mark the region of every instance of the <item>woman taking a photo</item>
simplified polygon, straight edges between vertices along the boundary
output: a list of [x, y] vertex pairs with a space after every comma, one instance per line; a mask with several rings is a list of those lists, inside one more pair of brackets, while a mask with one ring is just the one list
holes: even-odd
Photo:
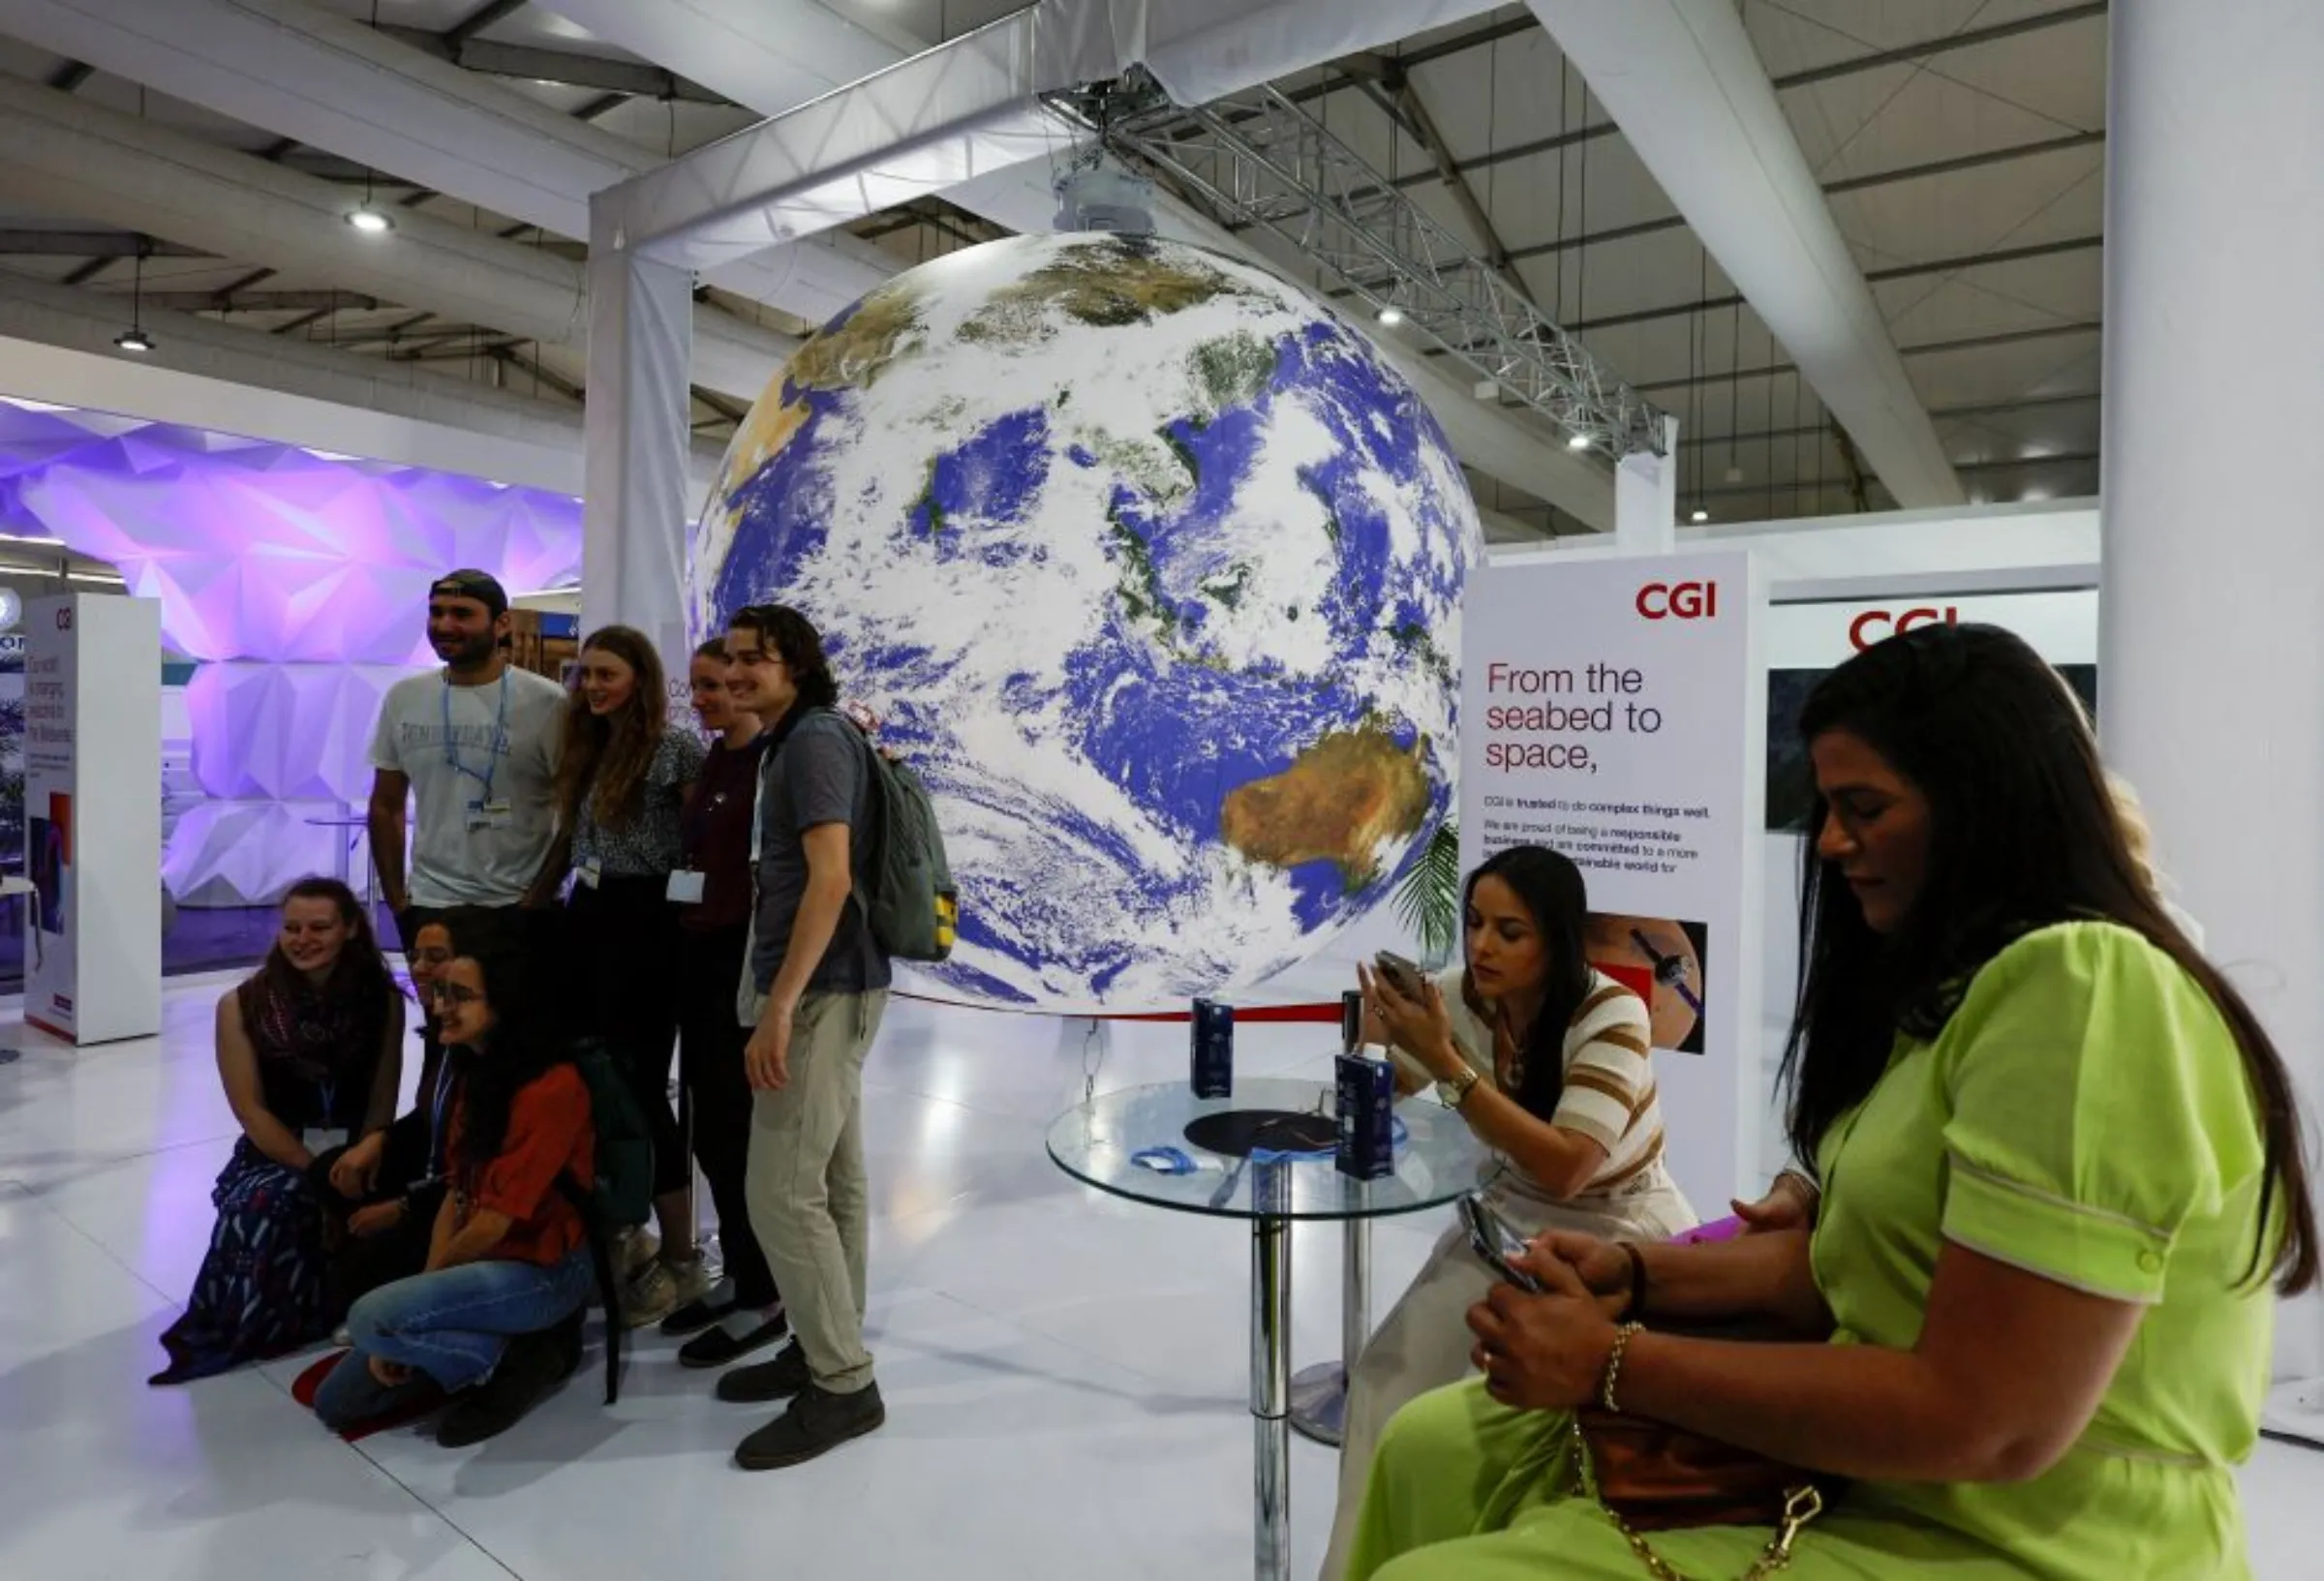
[[579, 1364], [583, 1311], [596, 1285], [587, 1223], [575, 1202], [596, 1181], [590, 1095], [521, 953], [495, 940], [480, 947], [460, 939], [432, 991], [457, 1096], [449, 1130], [447, 1186], [433, 1223], [424, 1272], [374, 1291], [355, 1303], [347, 1321], [354, 1347], [321, 1383], [314, 1408], [325, 1425], [341, 1432], [442, 1393], [456, 1398], [439, 1432], [447, 1447], [474, 1444], [507, 1429]]
[[336, 1319], [327, 1291], [321, 1193], [314, 1176], [316, 1161], [386, 1128], [393, 1118], [400, 1081], [404, 1005], [360, 904], [346, 885], [318, 877], [293, 885], [283, 902], [279, 936], [260, 971], [220, 999], [216, 1015], [216, 1057], [227, 1099], [243, 1131], [212, 1193], [219, 1215], [186, 1312], [161, 1338], [170, 1365], [149, 1381], [164, 1385], [214, 1375], [245, 1361], [278, 1355], [328, 1335]]
[[[1484, 1197], [1506, 1223], [1527, 1235], [1553, 1228], [1647, 1240], [1661, 1240], [1694, 1227], [1696, 1216], [1665, 1168], [1663, 1124], [1649, 1057], [1648, 1008], [1633, 992], [1591, 967], [1583, 952], [1588, 899], [1580, 871], [1566, 856], [1540, 846], [1517, 846], [1494, 855], [1469, 877], [1464, 903], [1465, 965], [1410, 986], [1360, 967], [1366, 998], [1367, 1039], [1389, 1043], [1406, 1092], [1433, 1081], [1439, 1100], [1456, 1110], [1503, 1164]], [[1339, 1576], [1378, 1436], [1393, 1413], [1412, 1398], [1463, 1377], [1470, 1365], [1465, 1311], [1490, 1289], [1496, 1277], [1457, 1225], [1449, 1231], [1351, 1370], [1342, 1443], [1340, 1498], [1324, 1576]]]
[[721, 639], [698, 648], [689, 665], [691, 699], [699, 722], [714, 738], [683, 822], [687, 890], [697, 897], [678, 910], [681, 1069], [691, 1110], [694, 1150], [715, 1204], [725, 1273], [719, 1285], [663, 1320], [663, 1334], [694, 1337], [678, 1352], [683, 1366], [719, 1367], [783, 1338], [788, 1328], [779, 1292], [749, 1217], [746, 1177], [753, 1101], [743, 1058], [750, 1030], [738, 1022], [735, 999], [745, 969], [751, 903], [750, 844], [757, 777], [764, 747], [760, 718], [738, 706], [726, 687], [729, 668]]
[[[1640, 1555], [1577, 1487], [1573, 1408], [1592, 1401], [1836, 1479], [1828, 1510], [1795, 1535], [1789, 1577], [2081, 1580], [2248, 1575], [2234, 1470], [2253, 1446], [2266, 1382], [2274, 1299], [2315, 1283], [2318, 1245], [2291, 1079], [2257, 1019], [2164, 911], [2126, 845], [2090, 733], [2061, 684], [2023, 642], [1993, 627], [1930, 626], [1879, 643], [1826, 678], [1802, 714], [1819, 797], [1805, 880], [1802, 985], [1787, 1065], [1793, 1147], [1821, 1179], [1817, 1227], [1699, 1247], [1642, 1246], [1639, 1259], [1587, 1235], [1547, 1235], [1526, 1258], [1547, 1294], [1497, 1288], [1470, 1316], [1484, 1378], [1416, 1401], [1388, 1430], [1366, 1497], [1350, 1575], [1410, 1581], [1638, 1577]], [[1667, 1566], [1697, 1576], [1730, 1577], [1769, 1554], [1769, 1527], [1706, 1526], [1641, 1536]], [[1744, 1344], [1657, 1332], [1657, 1326], [1737, 1319], [1784, 1328], [1796, 1342]]]
[[667, 1094], [677, 1029], [678, 941], [672, 879], [683, 867], [681, 815], [705, 755], [691, 732], [670, 728], [661, 661], [641, 632], [615, 624], [593, 633], [582, 647], [580, 681], [566, 714], [558, 785], [560, 815], [575, 878], [569, 904], [570, 936], [588, 998], [580, 1030], [601, 1038], [622, 1070], [652, 1133], [656, 1216], [660, 1230], [659, 1251], [632, 1275], [624, 1293], [625, 1319], [633, 1326], [657, 1321], [709, 1289], [689, 1217], [690, 1162]]

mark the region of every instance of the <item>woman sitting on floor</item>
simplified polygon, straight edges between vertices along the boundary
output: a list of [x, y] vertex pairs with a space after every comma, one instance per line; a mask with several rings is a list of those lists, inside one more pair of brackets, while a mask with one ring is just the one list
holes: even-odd
[[[1483, 1379], [1423, 1397], [1391, 1422], [1372, 1470], [1349, 1574], [1385, 1581], [1635, 1581], [1643, 1541], [1670, 1569], [1723, 1577], [1776, 1559], [1769, 1527], [1702, 1526], [1628, 1538], [1581, 1486], [1572, 1410], [1593, 1401], [1850, 1483], [1789, 1547], [1787, 1575], [1808, 1581], [2248, 1577], [2235, 1469], [2255, 1444], [2275, 1301], [2316, 1282], [2317, 1235], [2291, 1078], [2255, 1016], [2169, 917], [2126, 844], [2090, 732], [2064, 689], [2025, 643], [1996, 628], [1928, 627], [1880, 643], [1827, 677], [1802, 714], [1820, 804], [1804, 884], [1802, 989], [1787, 1067], [1793, 1146], [1822, 1180], [1814, 1230], [1753, 1234], [1719, 1246], [1623, 1248], [1553, 1232], [1525, 1258], [1548, 1293], [1498, 1287], [1469, 1315]], [[1791, 1333], [1793, 1342], [1745, 1344], [1654, 1330], [1740, 1319]]]
[[[1665, 1168], [1663, 1124], [1650, 1062], [1648, 1010], [1636, 994], [1593, 968], [1584, 956], [1587, 889], [1579, 869], [1560, 852], [1520, 845], [1496, 854], [1470, 876], [1464, 904], [1466, 960], [1409, 997], [1387, 976], [1364, 972], [1368, 1037], [1390, 1043], [1407, 1092], [1429, 1081], [1506, 1164], [1485, 1194], [1504, 1221], [1529, 1235], [1550, 1227], [1657, 1241], [1694, 1228], [1696, 1216]], [[1324, 1576], [1337, 1581], [1377, 1437], [1398, 1407], [1467, 1373], [1471, 1341], [1462, 1317], [1496, 1278], [1456, 1225], [1443, 1235], [1418, 1277], [1367, 1344], [1351, 1372], [1343, 1433], [1340, 1500]]]
[[440, 1442], [451, 1447], [480, 1442], [509, 1428], [579, 1365], [583, 1312], [596, 1286], [587, 1223], [571, 1198], [587, 1194], [595, 1179], [595, 1140], [589, 1090], [534, 988], [532, 966], [521, 953], [496, 939], [481, 948], [456, 937], [456, 955], [434, 987], [440, 1034], [454, 1071], [456, 1096], [449, 1133], [447, 1190], [434, 1221], [424, 1272], [376, 1290], [356, 1302], [347, 1321], [354, 1348], [321, 1383], [314, 1406], [324, 1424], [341, 1431], [443, 1394], [456, 1400], [440, 1429]]
[[279, 935], [260, 972], [221, 998], [216, 1015], [216, 1056], [227, 1098], [242, 1132], [212, 1194], [218, 1216], [186, 1313], [161, 1336], [170, 1365], [149, 1382], [173, 1384], [220, 1373], [245, 1361], [282, 1354], [327, 1336], [337, 1319], [327, 1291], [321, 1197], [313, 1176], [316, 1161], [389, 1125], [400, 1085], [404, 1005], [361, 906], [346, 885], [318, 877], [293, 885], [283, 903]]
[[410, 979], [424, 1017], [420, 1034], [422, 1060], [414, 1107], [386, 1129], [364, 1139], [328, 1163], [326, 1202], [331, 1228], [330, 1284], [334, 1308], [343, 1313], [370, 1291], [423, 1271], [442, 1195], [454, 1084], [435, 1014], [435, 988], [454, 955], [455, 931], [479, 949], [503, 924], [489, 909], [457, 908], [433, 915], [417, 927], [409, 953]]

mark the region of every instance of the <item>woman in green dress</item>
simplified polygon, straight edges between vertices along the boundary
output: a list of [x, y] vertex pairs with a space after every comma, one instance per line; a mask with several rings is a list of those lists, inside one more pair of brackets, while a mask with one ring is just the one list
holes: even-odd
[[[2087, 718], [2030, 648], [1993, 627], [1928, 627], [1877, 645], [1826, 678], [1802, 717], [1819, 788], [1818, 834], [1806, 865], [1802, 990], [1786, 1067], [1795, 1156], [1814, 1161], [1823, 1197], [1815, 1228], [1703, 1246], [1625, 1248], [1564, 1232], [1540, 1239], [1527, 1258], [1547, 1294], [1499, 1288], [1469, 1314], [1482, 1378], [1416, 1400], [1391, 1422], [1375, 1460], [1349, 1575], [1359, 1581], [1523, 1581], [1678, 1574], [1713, 1581], [1758, 1572], [1775, 1534], [1766, 1528], [1704, 1527], [1644, 1537], [1658, 1570], [1581, 1488], [1571, 1410], [1599, 1400], [1847, 1481], [1847, 1490], [1797, 1537], [1786, 1575], [1807, 1581], [2248, 1577], [2234, 1468], [2252, 1448], [2270, 1366], [2273, 1297], [2316, 1282], [2317, 1239], [2290, 1077], [2255, 1017], [2165, 914], [2124, 843]], [[1655, 1326], [1737, 1318], [1778, 1327], [1797, 1341], [1748, 1344], [1657, 1334]]]

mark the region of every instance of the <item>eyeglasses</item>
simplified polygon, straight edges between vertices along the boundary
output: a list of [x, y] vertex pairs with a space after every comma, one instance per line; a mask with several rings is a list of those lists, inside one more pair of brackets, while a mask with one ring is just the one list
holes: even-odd
[[480, 991], [459, 985], [445, 982], [423, 986], [420, 991], [440, 1004], [449, 1004], [453, 1006], [465, 1006], [480, 1002], [485, 997]]

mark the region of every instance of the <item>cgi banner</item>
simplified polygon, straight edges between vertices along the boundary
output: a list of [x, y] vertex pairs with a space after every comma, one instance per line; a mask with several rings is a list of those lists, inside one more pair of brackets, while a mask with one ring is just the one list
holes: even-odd
[[1759, 970], [1757, 929], [1766, 705], [1756, 643], [1764, 601], [1747, 552], [1637, 559], [1580, 558], [1494, 567], [1469, 581], [1464, 611], [1462, 771], [1459, 795], [1464, 871], [1507, 846], [1533, 842], [1562, 851], [1582, 869], [1591, 898], [1591, 961], [1626, 982], [1649, 985], [1657, 1078], [1668, 1129], [1667, 1163], [1700, 1213], [1717, 1218], [1732, 1193], [1758, 1185], [1760, 1126], [1769, 1106], [1758, 1063]]
[[47, 1031], [81, 1045], [155, 1035], [161, 1024], [160, 606], [153, 601], [107, 594], [71, 594], [35, 600], [29, 607], [26, 668], [26, 873], [35, 887], [39, 920], [29, 952], [24, 1019]]

